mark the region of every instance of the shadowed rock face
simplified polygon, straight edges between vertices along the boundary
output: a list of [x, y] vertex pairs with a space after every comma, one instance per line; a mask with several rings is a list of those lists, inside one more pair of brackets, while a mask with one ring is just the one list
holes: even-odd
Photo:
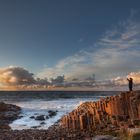
[[2, 102], [0, 102], [0, 129], [9, 129], [11, 128], [7, 125], [10, 123], [16, 119], [17, 119], [19, 114], [21, 110], [21, 108], [15, 105], [7, 104], [6, 104]]
[[76, 109], [61, 119], [61, 125], [63, 128], [72, 129], [79, 129], [83, 130], [85, 129], [97, 131], [102, 131], [106, 132], [119, 130], [122, 128], [127, 128], [131, 127], [132, 128], [139, 127], [140, 125], [140, 93], [134, 92], [125, 92], [115, 96], [113, 96], [101, 99], [99, 101], [95, 102], [86, 102], [82, 104]]

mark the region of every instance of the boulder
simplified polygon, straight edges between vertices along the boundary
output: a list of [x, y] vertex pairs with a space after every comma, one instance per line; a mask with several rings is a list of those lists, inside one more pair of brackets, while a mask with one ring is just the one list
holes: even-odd
[[9, 125], [7, 124], [1, 124], [0, 126], [0, 130], [3, 129], [10, 130], [11, 129]]
[[51, 117], [55, 116], [57, 113], [57, 111], [48, 110], [50, 111], [48, 111], [49, 115], [47, 116]]
[[42, 121], [45, 120], [45, 116], [43, 115], [38, 115], [40, 116], [36, 116], [35, 119], [36, 120]]
[[0, 112], [6, 111], [7, 109], [7, 105], [5, 103], [1, 102], [0, 103]]
[[32, 116], [29, 118], [33, 119], [36, 117], [34, 116]]
[[20, 113], [21, 109], [21, 108], [15, 105], [10, 104], [6, 104], [2, 102], [0, 102], [0, 129], [10, 129], [10, 126], [9, 128], [8, 124], [17, 119]]
[[45, 122], [41, 122], [40, 125], [45, 125], [46, 123]]

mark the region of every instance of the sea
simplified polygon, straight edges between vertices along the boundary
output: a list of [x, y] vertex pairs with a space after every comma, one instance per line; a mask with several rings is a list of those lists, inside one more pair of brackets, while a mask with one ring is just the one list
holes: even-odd
[[[55, 123], [63, 116], [67, 114], [73, 110], [77, 108], [77, 106], [78, 106], [84, 102], [92, 101], [96, 101], [107, 96], [115, 95], [121, 93], [117, 91], [0, 91], [0, 101], [7, 103], [13, 104], [18, 106], [22, 108], [19, 119], [16, 120], [11, 123], [10, 126], [13, 130], [32, 129], [46, 129]], [[48, 116], [48, 111], [51, 111], [57, 111], [56, 115], [42, 121], [36, 120], [31, 117], [36, 117], [41, 115]]]

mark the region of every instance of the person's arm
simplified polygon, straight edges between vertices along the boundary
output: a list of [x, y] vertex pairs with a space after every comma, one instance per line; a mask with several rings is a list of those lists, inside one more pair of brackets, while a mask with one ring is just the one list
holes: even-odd
[[128, 78], [126, 79], [129, 81], [130, 81]]

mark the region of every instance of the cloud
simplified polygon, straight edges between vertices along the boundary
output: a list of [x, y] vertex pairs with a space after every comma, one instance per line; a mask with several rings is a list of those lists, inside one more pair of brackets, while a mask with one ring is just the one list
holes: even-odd
[[130, 16], [126, 21], [122, 21], [108, 30], [99, 38], [97, 42], [95, 42], [93, 46], [85, 50], [82, 50], [75, 54], [59, 61], [54, 67], [47, 67], [41, 71], [38, 75], [40, 77], [45, 77], [47, 76], [48, 78], [53, 77], [64, 74], [65, 76], [66, 81], [70, 81], [74, 78], [81, 80], [82, 80], [88, 77], [93, 74], [95, 74], [97, 80], [101, 80], [110, 79], [119, 75], [123, 76], [132, 71], [137, 71], [139, 70], [140, 60], [140, 47], [139, 49], [140, 43], [140, 21], [135, 21], [134, 18], [134, 13], [136, 12], [132, 11]]
[[18, 85], [16, 86], [21, 85], [29, 85], [35, 83], [35, 79], [33, 77], [33, 73], [31, 73], [25, 69], [20, 67], [15, 67], [11, 66], [13, 67], [1, 68], [0, 69], [0, 83], [4, 85], [13, 86]]
[[131, 72], [128, 76], [128, 77], [132, 77], [134, 79], [134, 83], [137, 85], [140, 85], [140, 71], [138, 72]]
[[132, 79], [133, 77], [133, 81], [135, 86], [139, 86], [140, 84], [140, 71], [136, 72], [130, 72], [128, 75], [124, 76], [120, 77], [122, 76], [119, 76], [110, 80], [112, 83], [112, 85], [117, 86], [124, 86], [128, 85], [128, 81], [126, 79], [131, 77]]
[[71, 81], [66, 80], [64, 75], [62, 76], [58, 76], [55, 78], [51, 78], [51, 80], [49, 82], [47, 78], [42, 79], [40, 78], [34, 78], [34, 74], [30, 72], [24, 68], [20, 67], [8, 67], [6, 68], [0, 68], [0, 76], [1, 90], [3, 86], [4, 87], [8, 89], [10, 87], [17, 89], [27, 89], [25, 90], [32, 89], [32, 90], [39, 89], [50, 89], [48, 88], [55, 89], [61, 88], [63, 89], [65, 88], [70, 89], [72, 88], [82, 90], [86, 89], [97, 90], [123, 90], [127, 88], [128, 82], [126, 79], [127, 77], [131, 77], [133, 78], [135, 87], [139, 87], [140, 85], [140, 71], [136, 72], [131, 72], [127, 75], [123, 76], [119, 76], [115, 78], [103, 80], [96, 80], [94, 74], [82, 80], [75, 78], [71, 79]]
[[10, 66], [5, 68], [0, 68], [0, 86], [1, 84], [0, 88], [5, 88], [10, 89], [8, 88], [21, 89], [46, 89], [51, 86], [53, 87], [58, 86], [56, 87], [60, 86], [63, 86], [64, 80], [64, 76], [57, 76], [56, 78], [52, 78], [50, 82], [47, 78], [35, 78], [35, 75], [27, 70], [27, 69], [21, 67], [11, 66]]
[[45, 86], [50, 85], [50, 83], [47, 78], [42, 79], [40, 78], [36, 78], [35, 81], [36, 81], [35, 84], [39, 86]]
[[68, 82], [64, 85], [67, 87], [78, 87], [82, 89], [83, 87], [90, 88], [94, 90], [125, 90], [129, 88], [127, 88], [128, 84], [127, 78], [133, 78], [134, 84], [134, 88], [135, 90], [140, 88], [140, 72], [132, 72], [128, 74], [129, 75], [115, 77], [115, 78], [103, 80], [95, 80], [93, 76], [89, 77], [83, 81], [79, 81], [75, 80], [77, 81]]
[[57, 76], [56, 78], [52, 78], [51, 80], [51, 84], [55, 86], [62, 86], [64, 82], [65, 78], [64, 79], [64, 75], [62, 76]]
[[[98, 89], [102, 90], [110, 88], [122, 87], [128, 85], [126, 77], [133, 77], [135, 85], [140, 85], [140, 72], [135, 72], [140, 70], [139, 65], [140, 67], [140, 47], [139, 49], [140, 43], [140, 21], [134, 20], [134, 15], [135, 11], [132, 11], [130, 17], [125, 21], [120, 21], [117, 25], [113, 26], [108, 30], [94, 43], [92, 47], [87, 48], [86, 50], [82, 50], [71, 56], [69, 56], [61, 60], [59, 60], [57, 64], [53, 67], [47, 67], [39, 72], [35, 77], [34, 74], [23, 68], [19, 67], [15, 67], [1, 68], [0, 71], [0, 81], [3, 85], [18, 86], [22, 88], [31, 88], [35, 89], [39, 88], [60, 87], [76, 87], [83, 88], [88, 87], [94, 89]], [[38, 76], [40, 78], [34, 78]]]

